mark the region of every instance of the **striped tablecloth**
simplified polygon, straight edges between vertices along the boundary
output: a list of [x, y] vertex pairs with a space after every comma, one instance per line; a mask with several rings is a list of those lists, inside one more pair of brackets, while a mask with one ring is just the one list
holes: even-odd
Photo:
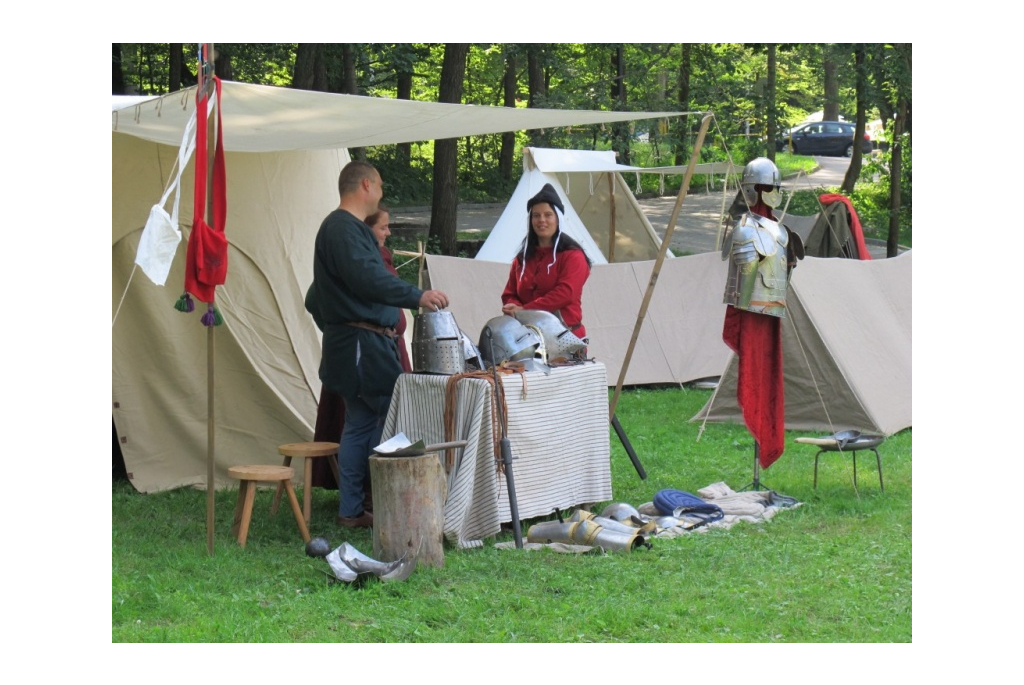
[[[555, 508], [564, 509], [612, 499], [610, 460], [607, 377], [604, 364], [593, 362], [578, 366], [554, 368], [549, 375], [538, 371], [501, 376], [508, 407], [508, 434], [513, 460], [513, 473], [520, 520], [553, 513]], [[466, 448], [455, 451], [455, 464], [448, 476], [448, 494], [445, 506], [444, 534], [448, 541], [459, 548], [483, 546], [482, 539], [499, 533], [501, 523], [511, 521], [505, 475], [498, 473], [491, 417], [491, 384], [485, 379], [465, 378], [458, 381], [456, 403], [456, 430], [452, 440], [468, 440]], [[423, 440], [428, 445], [445, 441], [444, 428], [445, 390], [449, 375], [403, 374], [398, 380], [383, 431], [382, 441], [402, 432], [412, 441]]]

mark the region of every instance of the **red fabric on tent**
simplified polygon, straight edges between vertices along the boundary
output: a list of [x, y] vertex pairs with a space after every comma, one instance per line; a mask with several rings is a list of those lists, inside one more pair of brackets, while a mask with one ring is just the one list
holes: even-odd
[[738, 376], [737, 399], [747, 427], [759, 445], [759, 460], [762, 468], [767, 468], [781, 456], [784, 450], [784, 393], [781, 318], [748, 311], [729, 306], [726, 312], [722, 339], [738, 356]]
[[860, 260], [872, 260], [868, 250], [859, 218], [853, 205], [851, 200], [845, 196], [838, 194], [822, 194], [819, 198], [822, 204], [827, 206], [835, 202], [841, 202], [846, 205], [850, 218], [850, 230], [854, 237], [857, 247]]
[[213, 174], [213, 228], [205, 222], [208, 171], [205, 156], [207, 149], [207, 108], [208, 98], [200, 91], [197, 97], [197, 115], [194, 207], [192, 228], [187, 245], [185, 275], [185, 290], [204, 302], [213, 303], [215, 295], [215, 286], [225, 283], [227, 270], [227, 240], [224, 230], [226, 222], [226, 174], [223, 145], [221, 83], [219, 78], [213, 77], [218, 104], [216, 140]]

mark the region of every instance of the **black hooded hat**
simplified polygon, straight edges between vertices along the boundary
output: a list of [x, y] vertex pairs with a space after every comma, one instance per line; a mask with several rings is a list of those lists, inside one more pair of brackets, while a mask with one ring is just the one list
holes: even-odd
[[536, 204], [543, 203], [547, 203], [553, 207], [555, 207], [564, 215], [565, 211], [562, 202], [554, 188], [550, 183], [546, 183], [538, 193], [527, 201], [527, 212], [531, 211]]

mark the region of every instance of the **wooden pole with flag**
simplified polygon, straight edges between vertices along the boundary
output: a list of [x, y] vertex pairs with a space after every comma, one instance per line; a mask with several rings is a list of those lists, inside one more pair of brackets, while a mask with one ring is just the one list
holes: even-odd
[[676, 224], [682, 204], [693, 176], [707, 130], [714, 114], [708, 113], [703, 117], [690, 159], [671, 215], [649, 281], [637, 318], [629, 345], [621, 367], [619, 376], [610, 406], [609, 413], [610, 420], [614, 420], [616, 407], [632, 354], [639, 336], [640, 331]]
[[[214, 555], [215, 525], [215, 391], [215, 340], [214, 333], [215, 325], [207, 326], [207, 425], [208, 429], [207, 446], [206, 521], [208, 554]], [[197, 98], [208, 98], [213, 91], [213, 43], [201, 44], [198, 69]], [[214, 145], [210, 145], [209, 140], [216, 140], [217, 132], [215, 128], [214, 135], [207, 137], [207, 149], [203, 151], [207, 156], [203, 160], [197, 152], [196, 163], [204, 163], [208, 165], [207, 184], [207, 206], [206, 210], [209, 224], [214, 224], [212, 205], [214, 194], [212, 188], [213, 181]], [[216, 126], [216, 117], [210, 117], [214, 126]]]

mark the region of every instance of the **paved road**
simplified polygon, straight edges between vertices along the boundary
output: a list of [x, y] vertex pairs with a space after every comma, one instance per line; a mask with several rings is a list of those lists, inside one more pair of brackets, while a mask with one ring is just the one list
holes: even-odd
[[[670, 245], [677, 252], [695, 254], [716, 250], [721, 218], [735, 196], [735, 191], [731, 186], [729, 196], [725, 198], [720, 184], [716, 190], [695, 192], [691, 191], [684, 199]], [[783, 188], [804, 190], [835, 187], [841, 184], [849, 164], [849, 159], [841, 157], [817, 157], [818, 168], [811, 174], [784, 180]], [[492, 228], [505, 208], [505, 204], [461, 204], [458, 209], [457, 220], [458, 230], [468, 232], [476, 231], [485, 232]], [[660, 237], [664, 237], [676, 200], [676, 195], [652, 198], [638, 199], [639, 204]], [[419, 231], [429, 227], [430, 207], [394, 208], [391, 217], [392, 227], [398, 230]], [[869, 245], [873, 258], [885, 258], [885, 246]]]

